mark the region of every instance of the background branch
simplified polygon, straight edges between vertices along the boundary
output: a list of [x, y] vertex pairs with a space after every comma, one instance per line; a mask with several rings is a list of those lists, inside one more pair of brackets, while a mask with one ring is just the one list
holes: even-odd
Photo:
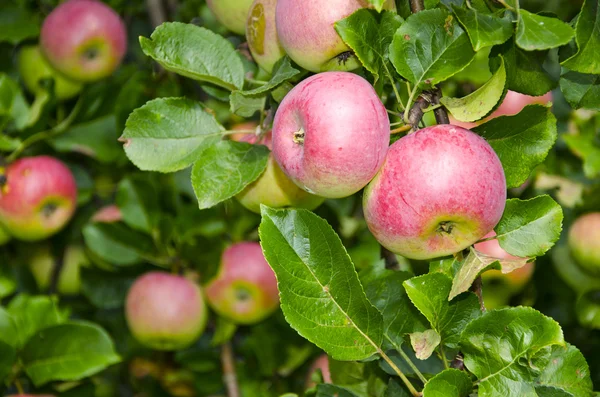
[[237, 378], [233, 353], [231, 342], [228, 341], [222, 345], [221, 352], [221, 358], [223, 373], [223, 379], [226, 386], [227, 392], [228, 397], [240, 397], [239, 388], [237, 382]]

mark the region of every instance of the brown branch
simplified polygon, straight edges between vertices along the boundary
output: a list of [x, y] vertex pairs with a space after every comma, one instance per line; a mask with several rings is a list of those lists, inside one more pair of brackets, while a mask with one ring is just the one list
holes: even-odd
[[400, 270], [399, 262], [398, 261], [396, 255], [387, 249], [385, 247], [381, 246], [380, 255], [381, 259], [384, 259], [386, 269], [395, 270]]
[[147, 8], [151, 23], [152, 23], [153, 27], [157, 27], [163, 23], [167, 20], [166, 14], [163, 8], [162, 0], [146, 0]]
[[479, 302], [481, 311], [485, 313], [486, 309], [484, 303], [482, 291], [482, 280], [481, 276], [478, 276], [473, 283], [471, 287], [471, 291], [475, 293], [477, 295]]
[[416, 13], [424, 10], [425, 8], [424, 4], [424, 0], [410, 0], [410, 5], [411, 11], [412, 13]]
[[[443, 105], [438, 108], [434, 109], [434, 113], [437, 124], [450, 124], [449, 118], [448, 114], [446, 110]], [[432, 92], [432, 105], [436, 105], [440, 104], [440, 100], [442, 96], [441, 89], [436, 87]]]
[[416, 131], [424, 113], [423, 110], [427, 108], [430, 102], [427, 92], [423, 92], [415, 102], [409, 111], [408, 118], [408, 122], [412, 127], [413, 131]]
[[227, 392], [228, 397], [240, 397], [240, 393], [238, 385], [232, 346], [231, 342], [227, 342], [222, 345], [221, 354], [221, 358], [223, 373], [223, 379], [226, 386]]

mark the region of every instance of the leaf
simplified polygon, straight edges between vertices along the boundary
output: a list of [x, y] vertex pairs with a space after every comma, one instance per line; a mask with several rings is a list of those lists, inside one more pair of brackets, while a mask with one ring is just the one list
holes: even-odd
[[108, 334], [101, 328], [95, 324], [82, 322], [74, 322], [44, 329], [35, 335], [24, 348], [21, 355], [21, 359], [26, 373], [37, 387], [54, 380], [69, 381], [79, 380], [97, 373], [109, 366], [120, 362], [120, 358], [115, 351], [113, 343]]
[[465, 32], [456, 21], [447, 11], [440, 9], [431, 9], [412, 14], [395, 33], [390, 49], [390, 59], [399, 74], [416, 86], [421, 87], [435, 85], [457, 73], [470, 63], [475, 54]]
[[30, 108], [17, 82], [4, 73], [0, 73], [0, 124], [5, 120], [14, 120], [17, 130], [24, 128], [30, 123]]
[[455, 369], [446, 369], [435, 376], [428, 381], [423, 390], [423, 397], [468, 397], [473, 388], [473, 383], [466, 372]]
[[583, 160], [583, 167], [586, 177], [592, 179], [600, 176], [600, 148], [596, 142], [596, 138], [591, 134], [570, 135], [566, 134], [561, 136], [574, 154]]
[[32, 14], [25, 9], [11, 6], [6, 6], [6, 4], [0, 11], [0, 26], [3, 26], [0, 30], [0, 42], [8, 42], [13, 45], [15, 45], [26, 39], [35, 38], [40, 34], [40, 19], [38, 14]]
[[243, 91], [233, 91], [245, 96], [254, 96], [266, 93], [277, 87], [281, 84], [300, 74], [300, 71], [292, 66], [289, 56], [285, 56], [276, 62], [273, 69], [270, 80], [263, 85], [251, 90]]
[[378, 11], [376, 12], [381, 12], [386, 1], [387, 0], [367, 0], [369, 4], [370, 4]]
[[15, 349], [11, 346], [4, 342], [0, 341], [0, 383], [3, 383], [6, 376], [12, 372], [12, 368], [17, 359], [17, 353]]
[[129, 177], [121, 180], [117, 186], [116, 203], [119, 208], [125, 223], [129, 226], [135, 229], [143, 232], [150, 233], [156, 228], [160, 211], [158, 200], [159, 195], [156, 187], [147, 178], [137, 177]]
[[0, 306], [0, 342], [3, 342], [13, 347], [19, 346], [19, 337], [18, 332], [15, 321], [10, 313], [4, 308]]
[[502, 59], [500, 66], [491, 78], [481, 87], [472, 93], [462, 98], [458, 98], [442, 97], [440, 101], [452, 114], [454, 118], [460, 121], [469, 122], [479, 120], [491, 113], [502, 98], [506, 81], [506, 70]]
[[359, 360], [367, 358], [379, 351], [383, 337], [383, 318], [367, 299], [352, 263], [339, 238], [325, 220], [306, 210], [275, 210], [261, 205], [262, 221], [258, 230], [263, 251], [267, 260], [277, 276], [282, 309], [288, 323], [301, 335], [324, 350], [331, 357], [338, 360]]
[[228, 141], [222, 141], [205, 150], [198, 161], [193, 165], [191, 180], [199, 205], [200, 209], [208, 208], [234, 196], [259, 177], [265, 170], [270, 151], [263, 145], [254, 145], [242, 142]]
[[13, 138], [3, 134], [4, 135], [0, 135], [0, 150], [3, 151], [11, 152], [18, 148], [21, 145], [22, 141], [18, 138]]
[[125, 266], [133, 265], [142, 262], [143, 258], [143, 254], [152, 250], [152, 244], [148, 237], [132, 230], [119, 223], [90, 223], [84, 227], [82, 231], [85, 243], [88, 249], [93, 253], [104, 260], [114, 265]]
[[259, 96], [246, 96], [240, 91], [234, 91], [230, 96], [230, 108], [231, 112], [242, 117], [251, 117], [258, 111], [264, 108], [266, 102], [267, 94], [263, 94]]
[[229, 90], [242, 89], [244, 82], [244, 66], [238, 54], [231, 43], [221, 36], [205, 28], [189, 24], [177, 22], [168, 22], [156, 27], [150, 38], [140, 37], [139, 41], [144, 53], [152, 58], [168, 70], [195, 80], [208, 82]]
[[597, 0], [585, 0], [580, 13], [577, 19], [576, 28], [576, 39], [578, 50], [576, 54], [562, 62], [563, 66], [577, 72], [587, 74], [600, 74], [600, 59], [598, 55], [600, 52], [600, 7]]
[[518, 115], [510, 116], [503, 116], [495, 118], [483, 124], [473, 128], [472, 130], [487, 140], [500, 159], [505, 173], [508, 188], [517, 187], [521, 185], [527, 180], [533, 169], [544, 161], [548, 153], [555, 143], [557, 135], [556, 119], [549, 108], [541, 105], [528, 105]]
[[528, 51], [549, 49], [561, 46], [567, 44], [575, 36], [575, 31], [567, 24], [556, 18], [548, 17], [534, 14], [522, 9], [521, 8], [517, 22], [516, 43], [520, 48]]
[[503, 17], [495, 15], [482, 13], [472, 8], [464, 8], [453, 6], [452, 9], [459, 22], [466, 30], [472, 45], [473, 49], [477, 52], [486, 47], [504, 43], [512, 36], [513, 32], [512, 17], [510, 12], [506, 11]]
[[357, 395], [340, 386], [328, 384], [318, 384], [317, 387], [316, 397], [358, 397]]
[[130, 287], [137, 277], [133, 275], [125, 275], [121, 272], [117, 273], [106, 272], [95, 269], [85, 268], [81, 268], [81, 292], [95, 307], [102, 309], [116, 309], [124, 306], [125, 299]]
[[124, 142], [125, 151], [129, 159], [139, 168], [146, 171], [173, 172], [186, 168], [196, 161], [201, 151], [220, 140], [224, 128], [217, 122], [215, 118], [204, 109], [200, 103], [184, 98], [158, 98], [148, 102], [143, 106], [132, 112], [126, 123], [126, 127], [120, 140]]
[[563, 346], [556, 345], [552, 347], [550, 359], [548, 364], [543, 370], [537, 381], [538, 384], [559, 389], [576, 396], [590, 396], [593, 388], [589, 368], [585, 358], [577, 348], [571, 345], [567, 344]]
[[477, 298], [473, 293], [468, 293], [450, 302], [447, 299], [453, 283], [449, 277], [441, 273], [431, 273], [425, 275], [412, 278], [403, 283], [407, 294], [415, 306], [429, 321], [432, 328], [440, 334], [442, 344], [453, 348], [458, 346], [461, 331], [465, 325], [481, 315]]
[[468, 324], [461, 336], [461, 350], [464, 356], [464, 364], [479, 380], [479, 397], [495, 397], [499, 395], [516, 395], [524, 397], [537, 397], [534, 387], [535, 379], [549, 362], [551, 346], [564, 344], [563, 335], [559, 325], [552, 319], [529, 307], [517, 307], [490, 311]]
[[585, 108], [597, 111], [600, 111], [600, 76], [597, 74], [584, 74], [572, 71], [567, 71], [561, 75], [559, 82], [562, 93], [569, 104], [575, 109]]
[[541, 195], [528, 200], [511, 199], [507, 200], [504, 214], [494, 229], [500, 246], [509, 253], [515, 256], [524, 257], [541, 256], [550, 249], [559, 238], [562, 230], [563, 213], [561, 208], [549, 195]]
[[455, 276], [453, 280], [452, 288], [450, 292], [448, 300], [450, 300], [462, 293], [468, 291], [475, 280], [483, 271], [491, 269], [500, 269], [504, 275], [524, 266], [528, 262], [528, 258], [512, 259], [505, 259], [495, 258], [484, 254], [476, 250], [471, 247], [469, 253]]
[[410, 334], [410, 338], [411, 344], [416, 354], [416, 357], [420, 360], [425, 360], [429, 358], [435, 350], [441, 341], [441, 336], [434, 330], [430, 329], [425, 331], [412, 333]]
[[386, 393], [384, 397], [410, 397], [410, 393], [397, 382], [394, 378], [390, 377], [390, 378], [388, 382], [388, 387], [386, 391]]

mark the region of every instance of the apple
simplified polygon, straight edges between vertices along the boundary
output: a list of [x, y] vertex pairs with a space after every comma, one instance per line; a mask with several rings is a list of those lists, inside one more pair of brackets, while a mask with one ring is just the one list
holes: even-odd
[[493, 229], [502, 216], [506, 198], [506, 183], [502, 165], [492, 148], [484, 139], [468, 130], [453, 125], [436, 125], [419, 130], [400, 139], [391, 146], [384, 165], [365, 190], [363, 201], [364, 216], [368, 227], [379, 242], [390, 251], [411, 259], [429, 259], [454, 254], [473, 244]]
[[163, 272], [154, 271], [145, 274], [135, 280], [128, 293], [125, 304], [125, 312], [127, 323], [132, 334], [139, 342], [148, 347], [158, 350], [178, 350], [188, 347], [198, 339], [204, 330], [207, 320], [207, 312], [201, 289], [198, 285], [184, 277]]
[[[319, 72], [333, 70], [352, 70], [362, 66], [352, 51], [343, 41], [335, 29], [334, 24], [362, 8], [373, 8], [367, 0], [329, 0], [325, 3], [319, 0], [278, 0], [276, 10], [276, 30], [282, 47], [292, 60], [302, 67], [313, 72]], [[384, 7], [390, 10], [395, 10], [395, 2], [391, 0], [386, 0]]]
[[204, 289], [209, 305], [220, 315], [238, 324], [253, 324], [259, 322], [274, 312], [279, 306], [279, 297], [276, 278], [274, 273], [264, 257], [261, 247], [258, 242], [242, 242], [231, 245], [223, 252], [218, 273], [214, 278], [207, 283]]
[[108, 205], [101, 208], [93, 214], [91, 218], [92, 222], [103, 223], [111, 223], [118, 222], [122, 220], [122, 215], [121, 211], [118, 206], [114, 205]]
[[600, 212], [593, 212], [578, 217], [572, 224], [568, 234], [568, 243], [572, 256], [581, 268], [592, 275], [596, 276], [600, 276]]
[[206, 0], [206, 2], [211, 11], [215, 14], [216, 18], [228, 29], [233, 32], [241, 35], [245, 34], [247, 16], [253, 0]]
[[331, 375], [329, 367], [329, 359], [326, 354], [322, 354], [313, 362], [309, 368], [305, 384], [307, 389], [317, 386], [315, 382], [312, 378], [314, 373], [318, 370], [321, 370], [322, 375], [323, 383], [332, 383]]
[[589, 328], [596, 329], [600, 329], [600, 291], [596, 290], [588, 291], [580, 295], [577, 300], [575, 307], [577, 316], [579, 323]]
[[[89, 264], [89, 260], [86, 256], [82, 247], [75, 245], [67, 247], [63, 261], [64, 261], [59, 278], [57, 288], [57, 292], [64, 295], [75, 295], [79, 293], [81, 285], [80, 268]], [[49, 246], [38, 247], [29, 261], [29, 267], [35, 279], [39, 289], [46, 292], [50, 284], [53, 271], [55, 264], [55, 258], [53, 257]]]
[[390, 125], [388, 116], [384, 106], [370, 83], [360, 76], [347, 72], [324, 72], [305, 79], [292, 89], [283, 99], [275, 115], [273, 126], [273, 156], [285, 174], [299, 186], [310, 193], [328, 198], [339, 198], [351, 195], [363, 188], [375, 175], [385, 160], [390, 138]]
[[286, 55], [280, 43], [277, 34], [275, 22], [275, 13], [277, 0], [255, 0], [251, 6], [246, 23], [246, 36], [251, 54], [258, 65], [267, 72], [271, 73], [274, 65], [279, 59]]
[[44, 20], [40, 34], [40, 45], [43, 53], [53, 68], [71, 79], [79, 81], [94, 81], [107, 77], [115, 71], [122, 61], [127, 49], [127, 34], [125, 24], [118, 14], [106, 4], [96, 0], [68, 0], [55, 8]]
[[39, 46], [35, 45], [30, 45], [22, 48], [19, 53], [18, 62], [19, 72], [25, 86], [31, 93], [36, 95], [40, 93], [44, 90], [39, 80], [48, 79], [54, 79], [54, 90], [57, 100], [64, 100], [69, 99], [79, 94], [83, 87], [81, 83], [69, 80], [51, 68], [41, 52]]
[[63, 228], [71, 218], [75, 210], [77, 201], [77, 188], [74, 176], [71, 172], [61, 161], [49, 156], [23, 157], [8, 165], [5, 172], [6, 182], [0, 190], [0, 222], [9, 234], [20, 240], [32, 241], [44, 239], [56, 233]]

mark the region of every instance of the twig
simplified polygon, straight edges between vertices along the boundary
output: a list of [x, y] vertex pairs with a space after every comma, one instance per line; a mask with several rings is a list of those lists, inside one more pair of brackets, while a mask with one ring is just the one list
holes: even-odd
[[423, 92], [415, 102], [408, 112], [408, 123], [412, 128], [415, 132], [418, 128], [419, 123], [424, 115], [423, 110], [427, 108], [430, 103], [427, 97], [427, 93]]
[[[446, 109], [442, 106], [434, 109], [434, 113], [437, 124], [450, 124], [449, 118]], [[441, 90], [439, 88], [435, 88], [432, 92], [432, 105], [436, 106], [437, 105], [441, 105], [440, 100], [442, 96]]]
[[240, 397], [239, 387], [238, 387], [232, 346], [231, 342], [227, 342], [222, 345], [221, 352], [221, 357], [223, 373], [223, 379], [227, 389], [227, 393], [228, 397]]
[[395, 270], [400, 270], [399, 262], [398, 261], [396, 255], [383, 246], [381, 246], [380, 255], [381, 258], [384, 259], [386, 269]]
[[412, 13], [416, 13], [424, 10], [425, 8], [424, 4], [424, 0], [410, 0], [410, 5], [411, 11]]
[[163, 8], [162, 0], [146, 0], [146, 4], [150, 20], [154, 28], [164, 23], [167, 19], [166, 14]]
[[482, 280], [481, 276], [478, 276], [473, 283], [471, 287], [471, 290], [477, 295], [482, 312], [485, 312], [486, 310], [484, 303], [482, 292]]

